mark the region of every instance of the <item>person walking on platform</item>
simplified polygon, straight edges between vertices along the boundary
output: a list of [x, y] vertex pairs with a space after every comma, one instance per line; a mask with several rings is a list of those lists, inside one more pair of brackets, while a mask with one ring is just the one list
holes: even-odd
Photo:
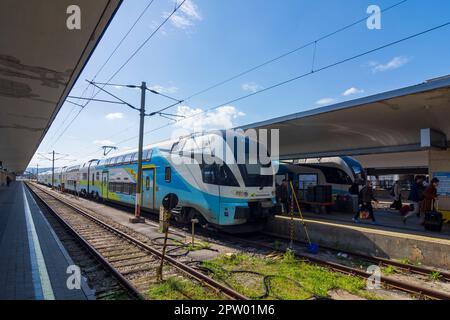
[[7, 176], [6, 179], [6, 181], [7, 186], [8, 188], [11, 182], [11, 180], [9, 176]]
[[[361, 189], [360, 194], [361, 210], [359, 211], [367, 210], [369, 213], [369, 217], [372, 221], [372, 224], [376, 224], [376, 220], [374, 214], [374, 210], [372, 205], [372, 201], [378, 202], [378, 201], [374, 196], [372, 183], [369, 181], [367, 181], [365, 186]], [[360, 212], [357, 212], [353, 218], [352, 220], [356, 223], [359, 222], [359, 218]]]
[[411, 202], [410, 207], [412, 207], [410, 212], [402, 218], [403, 223], [406, 223], [407, 219], [414, 215], [418, 215], [420, 217], [419, 212], [420, 214], [420, 207], [423, 196], [424, 190], [425, 188], [423, 184], [424, 180], [423, 181], [423, 176], [416, 176], [414, 183], [412, 184], [410, 193], [408, 199]]
[[439, 179], [435, 178], [433, 178], [430, 183], [426, 190], [424, 191], [423, 195], [423, 199], [421, 205], [420, 212], [421, 210], [421, 224], [423, 224], [424, 223], [425, 213], [432, 211], [434, 208], [435, 201], [436, 201], [438, 197], [437, 194], [437, 189], [439, 185]]
[[391, 194], [394, 198], [394, 202], [392, 203], [390, 207], [391, 209], [400, 210], [402, 206], [401, 187], [399, 182], [397, 179], [394, 184], [392, 188]]

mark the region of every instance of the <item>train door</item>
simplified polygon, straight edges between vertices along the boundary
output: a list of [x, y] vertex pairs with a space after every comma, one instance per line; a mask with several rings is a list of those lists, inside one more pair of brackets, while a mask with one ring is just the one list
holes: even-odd
[[142, 197], [143, 201], [142, 206], [146, 208], [153, 209], [155, 209], [156, 195], [156, 173], [155, 168], [151, 168], [149, 169], [145, 169], [143, 170], [142, 183]]
[[102, 179], [101, 190], [102, 198], [108, 199], [108, 188], [109, 176], [109, 172], [107, 171], [103, 172], [102, 173]]

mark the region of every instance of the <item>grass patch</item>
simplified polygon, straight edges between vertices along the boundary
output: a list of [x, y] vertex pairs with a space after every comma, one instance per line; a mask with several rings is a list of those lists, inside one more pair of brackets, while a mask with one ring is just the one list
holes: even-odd
[[394, 266], [390, 265], [387, 266], [382, 269], [382, 271], [383, 273], [388, 274], [393, 274], [397, 272], [396, 268]]
[[[251, 298], [256, 299], [261, 298], [265, 291], [264, 280], [264, 276], [271, 276], [268, 281], [269, 289], [269, 295], [263, 299], [301, 300], [310, 298], [314, 296], [327, 297], [330, 290], [337, 289], [341, 289], [350, 293], [369, 299], [378, 299], [378, 296], [366, 290], [366, 281], [362, 279], [331, 271], [325, 268], [308, 263], [298, 259], [293, 252], [287, 251], [281, 259], [276, 259], [243, 253], [228, 255], [223, 255], [211, 261], [204, 262], [202, 266], [210, 270], [214, 278], [227, 284], [241, 293]], [[251, 271], [247, 273], [237, 273], [231, 272], [237, 270], [244, 271]], [[254, 270], [262, 275], [253, 274]]]
[[224, 297], [195, 283], [188, 279], [175, 277], [171, 277], [154, 286], [148, 290], [147, 294], [147, 298], [151, 300], [208, 300], [223, 299]]
[[190, 243], [185, 247], [190, 251], [194, 251], [210, 249], [211, 248], [211, 244], [207, 242], [197, 242], [197, 241], [193, 243], [195, 244]]
[[430, 277], [433, 281], [437, 281], [440, 280], [440, 279], [442, 276], [440, 272], [436, 271], [432, 271], [430, 275]]

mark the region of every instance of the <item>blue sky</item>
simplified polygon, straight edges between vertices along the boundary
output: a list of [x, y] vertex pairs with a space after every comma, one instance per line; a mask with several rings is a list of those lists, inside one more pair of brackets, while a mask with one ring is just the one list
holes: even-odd
[[[188, 0], [171, 21], [164, 26], [111, 82], [136, 85], [145, 80], [148, 86], [167, 94], [181, 99], [250, 68], [282, 54], [364, 17], [368, 6], [374, 4], [384, 9], [401, 0], [278, 0]], [[290, 83], [283, 86], [150, 133], [145, 136], [145, 145], [171, 137], [176, 132], [241, 125], [318, 107], [411, 85], [450, 73], [450, 26]], [[91, 102], [80, 114], [60, 139], [56, 139], [79, 111], [78, 107], [65, 103], [37, 152], [46, 153], [55, 150], [73, 160], [102, 157], [101, 145], [110, 144], [117, 145], [119, 153], [137, 147], [138, 113], [124, 106]], [[381, 15], [381, 30], [369, 30], [364, 22], [317, 43], [314, 66], [318, 68], [440, 24], [450, 21], [450, 1], [440, 0], [425, 1], [409, 0]], [[190, 115], [312, 70], [313, 45], [278, 61], [193, 98], [170, 110], [171, 113]], [[125, 0], [73, 89], [70, 95], [81, 96], [87, 84], [84, 79], [91, 79], [150, 0]], [[147, 12], [98, 76], [97, 81], [107, 80], [175, 6], [173, 0], [155, 0]], [[133, 104], [139, 105], [140, 93], [135, 89], [107, 87], [107, 89]], [[172, 102], [147, 93], [148, 113]], [[147, 132], [171, 121], [161, 117], [146, 118], [145, 128]], [[30, 164], [45, 166], [49, 163], [35, 156]], [[73, 164], [78, 162], [58, 161], [57, 166]], [[91, 86], [84, 94], [89, 97], [93, 91]], [[100, 93], [97, 98], [110, 98]]]

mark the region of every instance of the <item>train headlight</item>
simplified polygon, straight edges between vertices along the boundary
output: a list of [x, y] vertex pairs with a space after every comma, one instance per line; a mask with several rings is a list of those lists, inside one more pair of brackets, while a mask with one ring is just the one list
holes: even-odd
[[248, 197], [248, 192], [244, 191], [236, 191], [235, 194], [240, 197]]

